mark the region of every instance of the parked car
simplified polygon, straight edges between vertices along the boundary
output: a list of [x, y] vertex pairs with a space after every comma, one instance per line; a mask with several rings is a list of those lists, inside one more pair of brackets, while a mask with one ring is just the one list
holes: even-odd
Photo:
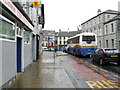
[[91, 56], [92, 62], [100, 62], [98, 63], [102, 65], [109, 62], [116, 62], [119, 66], [120, 64], [120, 53], [117, 49], [105, 48], [100, 48], [102, 49], [97, 49]]
[[49, 49], [46, 47], [42, 47], [42, 51], [43, 50], [47, 51]]

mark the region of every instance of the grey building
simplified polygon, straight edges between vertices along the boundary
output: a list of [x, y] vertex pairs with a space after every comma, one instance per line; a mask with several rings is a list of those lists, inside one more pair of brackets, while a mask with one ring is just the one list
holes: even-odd
[[68, 38], [69, 38], [76, 35], [77, 34], [81, 33], [81, 31], [80, 30], [76, 31], [61, 31], [61, 29], [58, 33], [58, 36], [57, 41], [58, 47], [57, 47], [59, 51], [60, 49], [60, 52], [63, 48], [63, 47], [67, 46], [67, 42]]
[[104, 37], [105, 41], [105, 47], [108, 48], [116, 48], [120, 50], [120, 16], [119, 15], [110, 20], [104, 23], [105, 33]]
[[[117, 39], [116, 35], [117, 31], [116, 33], [117, 30], [116, 30], [118, 22], [113, 20], [114, 21], [110, 22], [114, 17], [118, 16], [118, 11], [110, 10], [106, 10], [108, 11], [100, 12], [99, 12], [97, 16], [95, 16], [92, 18], [81, 24], [81, 28], [82, 32], [93, 32], [97, 34], [98, 42], [98, 47], [101, 48], [105, 48], [109, 47], [118, 48], [116, 44], [117, 44], [116, 40], [117, 41], [116, 37]], [[109, 42], [108, 40], [109, 38]], [[114, 42], [114, 46], [113, 44]]]
[[[19, 72], [24, 72], [25, 69], [35, 60], [36, 60], [39, 55], [35, 55], [37, 54], [37, 49], [40, 50], [38, 49], [40, 48], [35, 48], [40, 46], [38, 42], [40, 42], [39, 39], [39, 33], [42, 28], [42, 24], [35, 27], [35, 25], [33, 22], [32, 17], [29, 17], [29, 16], [24, 10], [20, 0], [18, 1], [13, 2], [10, 0], [1, 0], [0, 3], [0, 89], [5, 88], [9, 85], [15, 80], [18, 73]], [[34, 21], [39, 21], [40, 20], [36, 20]], [[35, 11], [34, 14], [36, 14], [37, 15]], [[29, 5], [28, 8], [26, 9], [29, 9]], [[36, 23], [39, 24], [38, 22]], [[38, 19], [37, 17], [36, 19]]]

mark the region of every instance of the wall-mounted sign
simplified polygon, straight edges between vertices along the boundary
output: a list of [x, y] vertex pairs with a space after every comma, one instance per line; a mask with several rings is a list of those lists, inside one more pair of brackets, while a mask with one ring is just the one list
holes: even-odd
[[6, 6], [4, 7], [6, 7], [16, 16], [27, 26], [32, 30], [33, 30], [33, 27], [29, 22], [24, 16], [14, 5], [10, 0], [1, 0], [2, 4]]
[[38, 6], [42, 3], [40, 1], [36, 0], [32, 2], [32, 5], [34, 6]]

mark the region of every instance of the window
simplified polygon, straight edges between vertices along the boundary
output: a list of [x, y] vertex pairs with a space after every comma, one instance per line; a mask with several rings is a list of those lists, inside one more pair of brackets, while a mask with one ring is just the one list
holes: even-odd
[[100, 35], [101, 31], [100, 30], [100, 26], [98, 26], [98, 35]]
[[[0, 32], [0, 38], [8, 39], [11, 40], [15, 40], [15, 24], [6, 18], [1, 15], [0, 16], [0, 29], [1, 27]], [[3, 18], [4, 18], [4, 19], [3, 20]]]
[[95, 41], [95, 36], [82, 36], [82, 41]]
[[111, 25], [111, 31], [114, 32], [113, 22]]
[[106, 24], [106, 35], [108, 32], [108, 26]]
[[112, 48], [114, 48], [114, 39], [111, 39], [112, 44]]
[[61, 46], [61, 42], [60, 40], [60, 44]]
[[108, 53], [118, 53], [118, 50], [116, 49], [106, 49], [104, 50]]
[[110, 15], [107, 15], [108, 20], [110, 17]]
[[30, 43], [30, 32], [28, 31], [24, 31], [24, 42], [26, 43]]
[[92, 29], [90, 29], [90, 32], [92, 32]]
[[21, 26], [20, 27], [17, 23], [17, 35], [21, 36], [22, 35]]
[[101, 41], [99, 41], [99, 45], [101, 49]]
[[53, 42], [52, 41], [51, 46], [53, 46]]
[[64, 44], [65, 46], [65, 42], [64, 40]]
[[73, 38], [69, 40], [68, 41], [68, 42], [73, 43], [79, 43], [79, 36], [74, 38]]
[[94, 33], [96, 33], [96, 28], [94, 26]]
[[61, 41], [61, 36], [60, 39]]
[[108, 40], [106, 40], [106, 48], [108, 48]]
[[99, 24], [100, 22], [100, 15], [99, 17]]

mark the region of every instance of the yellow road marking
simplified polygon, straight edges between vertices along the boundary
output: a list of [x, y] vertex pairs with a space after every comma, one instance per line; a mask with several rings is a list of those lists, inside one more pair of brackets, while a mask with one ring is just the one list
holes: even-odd
[[97, 82], [91, 81], [86, 81], [86, 82], [90, 87], [91, 88], [98, 87], [99, 88], [103, 88], [96, 83]]
[[90, 88], [120, 88], [120, 84], [116, 81], [112, 80], [102, 80], [100, 81], [86, 81], [87, 85], [88, 84]]
[[120, 78], [118, 75], [114, 75], [115, 77]]
[[97, 67], [98, 66], [92, 65], [93, 67]]
[[99, 69], [105, 72], [109, 72], [103, 69]]

